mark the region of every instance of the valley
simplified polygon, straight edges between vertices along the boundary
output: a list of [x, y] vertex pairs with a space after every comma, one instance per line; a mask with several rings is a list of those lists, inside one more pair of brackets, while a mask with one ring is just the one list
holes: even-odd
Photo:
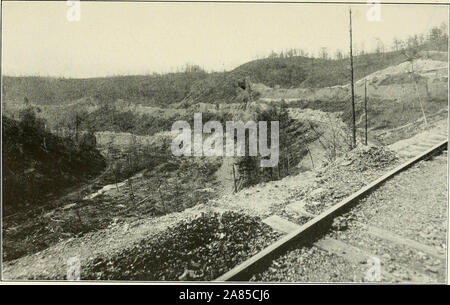
[[[415, 59], [409, 60], [399, 51], [357, 56], [355, 84], [357, 147], [351, 148], [350, 84], [346, 72], [346, 60], [314, 59], [300, 56], [261, 59], [244, 64], [231, 71], [207, 73], [196, 66], [187, 67], [183, 72], [158, 75], [81, 79], [61, 79], [41, 77], [3, 77], [2, 116], [3, 152], [3, 223], [3, 249], [4, 277], [11, 279], [64, 279], [67, 257], [80, 257], [87, 279], [178, 280], [212, 280], [278, 238], [279, 234], [259, 220], [285, 208], [293, 197], [312, 192], [320, 187], [317, 173], [324, 173], [337, 180], [342, 179], [333, 167], [350, 155], [363, 161], [365, 125], [364, 101], [366, 85], [368, 105], [368, 145], [384, 156], [382, 148], [444, 124], [448, 115], [448, 53], [425, 46]], [[172, 123], [181, 120], [193, 126], [195, 113], [202, 113], [203, 122], [216, 120], [224, 125], [228, 121], [280, 121], [280, 155], [278, 165], [272, 168], [259, 167], [261, 157], [203, 156], [174, 156], [169, 148], [178, 133], [171, 130]], [[222, 245], [210, 244], [203, 254], [195, 254], [202, 240], [225, 238], [234, 256], [221, 258]], [[384, 169], [373, 168], [372, 172], [355, 180], [352, 191], [366, 179], [380, 176]], [[183, 234], [193, 227], [200, 235], [183, 239]], [[135, 263], [152, 270], [132, 269], [126, 269]], [[247, 236], [234, 236], [233, 227], [238, 233], [249, 229]], [[171, 256], [161, 267], [161, 261], [154, 257]], [[177, 242], [186, 247], [180, 255]], [[164, 251], [157, 250], [159, 245], [167, 245]], [[344, 189], [337, 199], [351, 191]], [[203, 261], [211, 255], [217, 261]], [[191, 271], [202, 267], [204, 273]]]

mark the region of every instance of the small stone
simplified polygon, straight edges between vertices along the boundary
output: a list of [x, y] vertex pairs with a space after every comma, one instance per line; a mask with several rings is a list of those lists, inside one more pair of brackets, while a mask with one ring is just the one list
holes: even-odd
[[343, 166], [348, 166], [353, 163], [353, 160], [347, 160], [349, 161], [345, 161], [340, 164]]
[[323, 189], [322, 188], [318, 188], [314, 190], [310, 193], [311, 198], [312, 197], [314, 197], [321, 194], [323, 191]]
[[439, 271], [440, 270], [436, 267], [431, 266], [427, 266], [425, 270], [433, 273], [438, 273]]

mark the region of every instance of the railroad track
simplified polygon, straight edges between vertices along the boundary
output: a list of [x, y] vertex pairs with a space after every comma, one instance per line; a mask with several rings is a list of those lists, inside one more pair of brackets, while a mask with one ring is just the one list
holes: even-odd
[[[402, 157], [408, 159], [403, 163], [319, 215], [312, 215], [299, 208], [299, 215], [313, 217], [310, 221], [301, 226], [275, 215], [263, 220], [277, 230], [286, 233], [282, 238], [219, 277], [215, 281], [247, 281], [254, 275], [263, 272], [277, 258], [284, 254], [293, 247], [297, 248], [308, 245], [313, 245], [322, 250], [341, 257], [351, 264], [371, 263], [375, 265], [379, 262], [376, 256], [347, 242], [335, 238], [325, 237], [330, 231], [333, 220], [355, 207], [360, 201], [393, 177], [409, 168], [420, 161], [443, 152], [443, 158], [447, 159], [446, 152], [448, 142], [446, 130], [433, 130], [426, 139], [420, 138], [414, 139], [392, 148]], [[435, 259], [435, 265], [440, 266], [445, 270], [446, 256], [445, 252], [414, 240], [380, 228], [359, 223], [361, 228], [375, 239], [381, 239], [396, 246], [406, 247], [411, 251], [416, 252]], [[427, 282], [428, 278], [419, 271], [411, 275], [408, 279], [415, 282]], [[383, 279], [388, 281], [392, 278], [388, 276]]]

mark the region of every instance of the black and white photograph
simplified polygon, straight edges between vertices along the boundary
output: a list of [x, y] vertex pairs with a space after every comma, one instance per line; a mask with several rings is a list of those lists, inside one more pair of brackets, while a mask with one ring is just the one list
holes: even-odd
[[[251, 284], [448, 284], [448, 83], [449, 6], [443, 3], [325, 2], [230, 1], [166, 2], [144, 1], [71, 1], [2, 1], [1, 6], [1, 184], [1, 282], [6, 283], [86, 283]], [[222, 299], [261, 302], [271, 297], [270, 290], [253, 289], [226, 292]], [[185, 291], [175, 296], [180, 300], [198, 298], [212, 303], [215, 296]]]

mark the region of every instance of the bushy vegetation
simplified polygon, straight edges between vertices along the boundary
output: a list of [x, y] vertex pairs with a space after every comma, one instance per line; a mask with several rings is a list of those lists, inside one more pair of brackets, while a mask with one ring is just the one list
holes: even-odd
[[[131, 140], [129, 144], [122, 147], [111, 145], [102, 149], [103, 157], [95, 150], [95, 155], [81, 140], [85, 135], [80, 135], [80, 145], [72, 138], [61, 138], [45, 133], [49, 137], [54, 137], [61, 145], [58, 152], [48, 137], [46, 140], [49, 156], [55, 164], [41, 160], [46, 155], [32, 144], [24, 154], [17, 154], [16, 142], [21, 132], [11, 130], [22, 124], [4, 117], [3, 134], [4, 144], [9, 146], [3, 150], [3, 192], [4, 224], [4, 233], [3, 260], [10, 260], [40, 251], [66, 238], [76, 236], [106, 228], [117, 220], [143, 218], [162, 215], [182, 210], [206, 202], [215, 196], [214, 188], [217, 184], [214, 174], [221, 164], [221, 157], [203, 157], [199, 158], [175, 157], [170, 153], [170, 139], [163, 139], [160, 143], [147, 145]], [[116, 184], [118, 192], [110, 196], [100, 195], [92, 199], [87, 199], [88, 195], [92, 194], [107, 184]], [[28, 126], [41, 126], [45, 123], [35, 118], [34, 112], [30, 111], [31, 118], [26, 121]], [[42, 144], [40, 133], [33, 130], [36, 141]], [[78, 182], [85, 182], [72, 191], [66, 187], [78, 184]], [[37, 156], [30, 156], [29, 148], [36, 150]], [[97, 170], [103, 172], [94, 179], [87, 181], [90, 177], [98, 174]], [[137, 172], [143, 173], [138, 177], [134, 177]], [[97, 161], [103, 164], [100, 170]], [[55, 196], [48, 197], [52, 192]]]
[[2, 134], [3, 148], [2, 153], [3, 213], [7, 215], [24, 208], [33, 208], [41, 204], [45, 196], [59, 193], [66, 188], [80, 182], [97, 175], [104, 169], [105, 165], [104, 159], [94, 147], [75, 142], [71, 139], [58, 137], [45, 130], [45, 122], [35, 116], [34, 108], [29, 107], [22, 112], [20, 121], [13, 120], [2, 116]]
[[[279, 159], [278, 164], [274, 167], [261, 167], [261, 156], [249, 156], [248, 151], [248, 139], [246, 145], [247, 154], [242, 157], [238, 157], [236, 162], [239, 176], [238, 189], [253, 185], [265, 181], [270, 181], [282, 178], [297, 171], [296, 165], [308, 152], [308, 144], [318, 138], [319, 134], [313, 133], [309, 125], [304, 122], [298, 121], [291, 118], [287, 111], [286, 105], [283, 102], [281, 105], [272, 107], [269, 109], [254, 111], [254, 121], [267, 121], [268, 147], [271, 147], [271, 121], [279, 121]], [[249, 136], [247, 130], [246, 139]]]
[[[350, 82], [349, 63], [349, 57], [338, 50], [333, 58], [329, 56], [326, 48], [322, 48], [318, 57], [310, 56], [302, 50], [289, 50], [279, 53], [273, 52], [266, 58], [255, 60], [240, 66], [231, 72], [249, 76], [253, 82], [263, 83], [268, 86], [285, 88], [298, 87], [313, 87], [318, 88], [345, 84]], [[410, 59], [422, 51], [439, 51], [448, 52], [448, 41], [447, 24], [438, 27], [434, 27], [425, 35], [413, 35], [404, 40], [394, 39], [392, 51], [385, 50], [384, 44], [380, 41], [373, 52], [367, 53], [363, 50], [354, 49], [354, 76], [356, 80], [363, 78], [367, 75], [390, 66], [399, 64]]]
[[130, 110], [124, 111], [120, 111], [113, 107], [111, 107], [107, 104], [101, 107], [92, 113], [87, 114], [82, 124], [82, 128], [86, 130], [90, 129], [98, 131], [127, 132], [139, 135], [151, 135], [166, 130], [170, 130], [172, 125], [177, 119], [168, 117], [162, 117], [157, 114], [140, 114]]

